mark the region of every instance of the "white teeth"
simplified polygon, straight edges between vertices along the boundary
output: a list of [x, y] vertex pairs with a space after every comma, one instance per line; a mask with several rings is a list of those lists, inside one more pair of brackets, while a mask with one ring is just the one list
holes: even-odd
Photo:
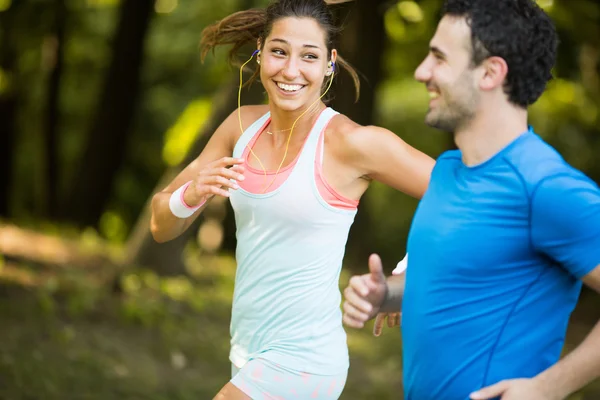
[[291, 85], [280, 83], [278, 82], [277, 84], [279, 88], [289, 92], [292, 92], [300, 90], [303, 86], [301, 85]]
[[430, 91], [427, 93], [429, 93], [429, 97], [432, 99], [437, 99], [435, 98], [439, 97], [439, 93]]

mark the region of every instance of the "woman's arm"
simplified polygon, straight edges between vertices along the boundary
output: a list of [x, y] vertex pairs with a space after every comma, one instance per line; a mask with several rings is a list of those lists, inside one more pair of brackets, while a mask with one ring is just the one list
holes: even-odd
[[[151, 205], [152, 209], [152, 216], [150, 226], [154, 239], [159, 242], [165, 242], [173, 239], [186, 230], [204, 209], [204, 203], [211, 199], [214, 195], [229, 197], [228, 188], [237, 189], [235, 181], [243, 179], [243, 168], [240, 161], [231, 157], [236, 140], [239, 135], [239, 124], [236, 110], [217, 129], [200, 155], [193, 161], [170, 182], [167, 187], [153, 196]], [[190, 216], [186, 218], [177, 217], [173, 213], [168, 202], [173, 201], [177, 202], [178, 198], [188, 207], [194, 208], [203, 205]], [[182, 196], [172, 200], [171, 195], [189, 181], [190, 185], [183, 191]]]
[[342, 146], [346, 162], [351, 164], [365, 177], [379, 181], [415, 198], [420, 199], [427, 189], [435, 160], [409, 145], [389, 130], [374, 126], [357, 126], [345, 134]]

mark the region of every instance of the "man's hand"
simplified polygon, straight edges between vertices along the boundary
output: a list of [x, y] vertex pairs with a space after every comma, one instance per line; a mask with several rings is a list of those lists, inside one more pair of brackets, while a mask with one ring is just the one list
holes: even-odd
[[375, 317], [385, 299], [387, 292], [387, 284], [380, 257], [374, 253], [369, 259], [369, 274], [358, 276], [354, 276], [350, 279], [348, 287], [344, 291], [345, 300], [343, 306], [344, 313], [343, 320], [346, 325], [355, 328], [362, 328], [367, 321]]
[[[393, 328], [400, 325], [401, 317], [401, 312], [395, 312], [393, 313], [379, 313], [375, 320], [373, 331], [373, 335], [377, 337], [382, 334], [383, 326], [387, 317], [387, 324], [389, 328]], [[407, 253], [403, 260], [398, 263], [396, 267], [392, 272], [392, 275], [397, 276], [403, 275], [407, 269], [408, 255]]]
[[373, 335], [377, 337], [381, 335], [386, 318], [387, 318], [387, 324], [389, 328], [393, 328], [400, 325], [400, 321], [401, 313], [379, 313], [376, 318], [373, 329]]
[[501, 400], [521, 400], [525, 399], [530, 400], [560, 400], [560, 397], [550, 395], [543, 390], [542, 385], [533, 379], [515, 379], [511, 380], [505, 380], [477, 391], [471, 394], [470, 397], [473, 400], [482, 400], [499, 398]]

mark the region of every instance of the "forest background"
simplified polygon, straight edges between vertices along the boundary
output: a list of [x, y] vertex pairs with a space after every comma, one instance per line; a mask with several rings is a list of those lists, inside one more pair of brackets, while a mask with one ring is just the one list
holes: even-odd
[[[238, 71], [227, 64], [225, 48], [200, 63], [199, 40], [203, 27], [235, 11], [266, 5], [267, 0], [0, 0], [0, 399], [210, 399], [228, 379], [229, 319], [235, 269], [235, 230], [229, 202], [214, 201], [193, 227], [175, 241], [158, 245], [149, 235], [149, 198], [199, 153], [216, 127], [237, 105]], [[341, 73], [333, 87], [332, 107], [361, 123], [387, 127], [412, 145], [434, 157], [453, 147], [451, 136], [424, 126], [423, 120], [428, 100], [426, 89], [412, 77], [415, 69], [425, 55], [437, 22], [441, 1], [357, 0], [334, 7], [337, 18], [345, 29], [337, 48], [361, 73], [362, 95], [355, 104], [349, 77]], [[594, 0], [538, 0], [557, 24], [561, 41], [555, 75], [541, 99], [531, 108], [530, 122], [544, 139], [557, 148], [567, 161], [600, 183], [600, 115], [600, 5]], [[406, 237], [417, 201], [375, 182], [363, 197], [349, 240], [340, 286], [344, 287], [351, 273], [364, 273], [369, 253], [381, 253], [388, 274], [405, 252]], [[382, 338], [371, 337], [370, 326], [362, 331], [348, 329], [352, 365], [343, 399], [398, 399], [401, 392], [401, 343], [398, 330], [386, 330]], [[578, 344], [600, 317], [599, 296], [585, 288], [571, 320], [565, 351]], [[242, 104], [265, 101], [259, 84], [242, 91]], [[571, 397], [575, 400], [600, 398], [600, 384], [596, 383]]]

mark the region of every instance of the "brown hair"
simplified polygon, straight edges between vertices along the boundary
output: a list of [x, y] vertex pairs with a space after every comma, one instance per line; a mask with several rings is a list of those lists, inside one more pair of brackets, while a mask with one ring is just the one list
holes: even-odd
[[[337, 0], [276, 0], [265, 9], [251, 9], [234, 13], [204, 29], [201, 36], [201, 57], [203, 61], [209, 51], [220, 45], [233, 45], [229, 53], [230, 62], [235, 62], [237, 52], [246, 44], [257, 43], [258, 39], [263, 47], [265, 39], [270, 34], [273, 23], [282, 18], [288, 17], [305, 18], [311, 18], [318, 22], [327, 35], [325, 39], [329, 58], [336, 38], [340, 31], [334, 24], [333, 15], [327, 5], [328, 2], [332, 3], [341, 2]], [[338, 54], [336, 64], [347, 71], [353, 79], [356, 93], [356, 101], [358, 100], [360, 91], [360, 81], [357, 73], [353, 67]], [[255, 70], [248, 83], [252, 82], [258, 76], [258, 70]], [[340, 70], [336, 68], [336, 72]]]

